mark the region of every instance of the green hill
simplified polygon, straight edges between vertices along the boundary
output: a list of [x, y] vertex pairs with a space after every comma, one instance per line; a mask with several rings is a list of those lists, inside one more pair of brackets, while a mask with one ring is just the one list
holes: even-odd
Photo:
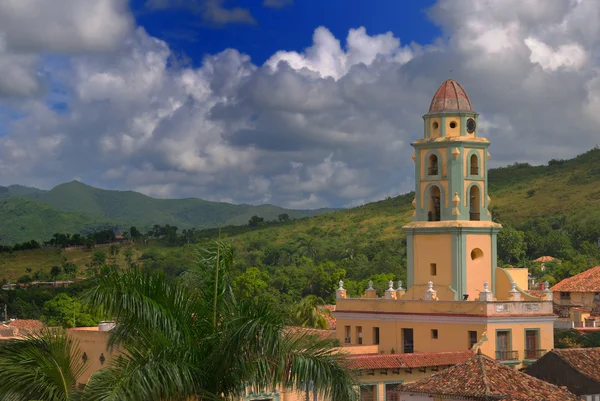
[[155, 224], [168, 224], [177, 226], [181, 229], [194, 228], [202, 229], [220, 226], [246, 224], [253, 215], [261, 216], [266, 220], [276, 220], [280, 214], [286, 213], [292, 218], [308, 217], [331, 211], [330, 209], [308, 210], [292, 210], [270, 205], [237, 205], [220, 202], [212, 202], [194, 198], [180, 199], [157, 199], [131, 191], [102, 190], [76, 181], [59, 185], [48, 191], [19, 186], [0, 187], [0, 198], [3, 202], [0, 211], [0, 243], [7, 244], [35, 239], [44, 240], [56, 232], [66, 232], [75, 233], [95, 227], [117, 226], [127, 229], [133, 225], [142, 230], [148, 229]]
[[[490, 196], [492, 201], [490, 206], [495, 220], [503, 224], [544, 234], [539, 227], [529, 228], [537, 218], [560, 221], [568, 225], [568, 231], [563, 232], [575, 242], [589, 241], [593, 245], [596, 241], [596, 235], [600, 236], [600, 149], [595, 148], [571, 160], [551, 160], [548, 165], [536, 166], [520, 163], [501, 168], [491, 169], [488, 174]], [[237, 233], [234, 229], [228, 232], [247, 263], [287, 246], [296, 249], [296, 244], [304, 238], [310, 238], [322, 260], [341, 260], [352, 254], [365, 254], [370, 260], [383, 249], [385, 255], [402, 264], [405, 256], [404, 234], [401, 227], [411, 221], [413, 192], [351, 209], [339, 211], [281, 225], [268, 226], [262, 229]], [[529, 244], [532, 259], [543, 249], [557, 256], [559, 251], [550, 244], [536, 248]], [[372, 272], [381, 272], [386, 269], [377, 267]]]

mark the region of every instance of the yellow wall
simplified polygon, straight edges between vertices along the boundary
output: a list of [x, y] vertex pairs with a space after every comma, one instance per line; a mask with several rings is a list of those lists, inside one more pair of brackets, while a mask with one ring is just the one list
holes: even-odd
[[[496, 268], [495, 293], [495, 297], [499, 300], [509, 300], [509, 293], [512, 289], [512, 280], [517, 284], [517, 289], [521, 295], [521, 299], [525, 301], [537, 301], [540, 299], [532, 296], [525, 292], [528, 287], [527, 279], [525, 279], [524, 288], [519, 283], [523, 284], [523, 275], [524, 273], [526, 278], [528, 270], [524, 268], [505, 269], [501, 268]], [[516, 277], [511, 277], [513, 273]]]
[[[373, 345], [373, 327], [379, 327], [380, 339], [379, 350], [387, 354], [393, 351], [400, 354], [403, 350], [402, 328], [413, 329], [414, 352], [435, 352], [468, 350], [468, 330], [477, 331], [479, 337], [485, 330], [485, 324], [446, 323], [422, 322], [400, 322], [394, 321], [358, 319], [350, 320], [339, 317], [336, 323], [336, 335], [343, 340], [344, 336], [344, 326], [351, 325], [352, 339], [352, 344], [356, 344], [355, 326], [362, 326], [364, 345]], [[438, 339], [432, 338], [432, 329], [438, 329]]]
[[581, 306], [591, 308], [596, 306], [597, 302], [594, 301], [594, 292], [588, 292], [584, 293], [578, 292], [570, 292], [570, 300], [561, 300], [560, 296], [560, 292], [553, 292], [553, 301], [555, 304], [568, 305]]
[[[421, 284], [431, 281], [435, 284], [441, 286], [450, 286], [452, 283], [452, 247], [451, 234], [420, 234], [414, 236], [413, 243], [414, 283]], [[437, 272], [436, 276], [431, 276], [430, 271], [430, 263], [436, 263], [436, 268]]]
[[512, 280], [516, 283], [518, 287], [524, 290], [527, 290], [529, 285], [528, 280], [528, 268], [503, 268], [511, 276]]
[[[87, 367], [85, 371], [79, 380], [79, 383], [87, 383], [92, 373], [111, 363], [111, 361], [119, 352], [118, 348], [108, 351], [107, 348], [109, 332], [103, 331], [99, 331], [97, 327], [85, 327], [83, 328], [68, 329], [68, 334], [77, 341], [81, 350], [86, 353], [88, 358]], [[104, 354], [105, 358], [104, 364], [99, 363], [101, 354]]]
[[510, 330], [510, 334], [511, 350], [518, 351], [518, 356], [521, 361], [525, 358], [525, 331], [529, 329], [532, 330], [539, 329], [538, 345], [538, 349], [549, 351], [554, 348], [554, 328], [552, 322], [536, 323], [509, 323], [489, 324], [487, 334], [488, 341], [484, 342], [481, 347], [482, 352], [492, 358], [496, 358], [495, 354], [496, 346], [496, 332], [499, 330]]
[[[445, 134], [447, 137], [451, 137], [460, 136], [461, 121], [461, 117], [459, 116], [448, 116], [445, 120], [446, 130]], [[451, 123], [454, 122], [455, 124], [455, 128], [451, 128]]]
[[[490, 235], [486, 234], [466, 234], [466, 270], [467, 278], [466, 282], [467, 286], [467, 291], [470, 300], [475, 300], [479, 299], [479, 294], [483, 289], [484, 282], [488, 282], [491, 286], [492, 274], [492, 265], [491, 254], [492, 240]], [[482, 256], [472, 261], [471, 254], [474, 249], [478, 249], [482, 251]]]

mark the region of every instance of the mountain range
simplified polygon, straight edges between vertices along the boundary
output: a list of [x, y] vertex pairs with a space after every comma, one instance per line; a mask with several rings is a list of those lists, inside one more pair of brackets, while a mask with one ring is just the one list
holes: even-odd
[[[74, 181], [59, 185], [48, 191], [16, 185], [0, 188], [0, 243], [5, 245], [32, 239], [46, 240], [55, 232], [75, 233], [115, 226], [126, 229], [133, 225], [144, 231], [155, 224], [172, 224], [182, 229], [194, 227], [200, 229], [222, 226], [247, 224], [251, 216], [257, 215], [269, 220], [276, 220], [279, 214], [286, 213], [293, 218], [320, 216], [288, 225], [260, 230], [260, 235], [281, 242], [289, 235], [295, 235], [299, 232], [313, 233], [315, 226], [332, 235], [346, 237], [355, 237], [366, 231], [376, 230], [380, 239], [401, 237], [400, 227], [410, 220], [412, 193], [345, 210], [324, 209], [314, 210], [291, 210], [271, 205], [238, 205], [194, 199], [156, 199], [131, 191], [102, 190]], [[591, 218], [600, 218], [600, 149], [595, 148], [570, 160], [550, 160], [547, 165], [533, 166], [526, 163], [515, 163], [506, 167], [491, 169], [488, 174], [491, 207], [495, 217], [503, 223], [517, 225], [537, 217], [566, 216], [570, 221], [582, 222]]]
[[290, 218], [302, 218], [329, 212], [334, 209], [299, 210], [287, 209], [272, 205], [238, 205], [221, 202], [213, 202], [195, 198], [177, 199], [157, 199], [132, 191], [105, 190], [93, 187], [77, 181], [73, 181], [45, 190], [17, 185], [0, 188], [0, 244], [13, 244], [33, 239], [46, 240], [56, 232], [80, 233], [102, 228], [115, 227], [126, 230], [132, 225], [141, 230], [147, 230], [155, 224], [168, 224], [177, 226], [180, 230], [192, 228], [202, 229], [222, 226], [247, 224], [252, 216], [257, 215], [267, 220], [276, 220], [280, 214], [288, 214]]

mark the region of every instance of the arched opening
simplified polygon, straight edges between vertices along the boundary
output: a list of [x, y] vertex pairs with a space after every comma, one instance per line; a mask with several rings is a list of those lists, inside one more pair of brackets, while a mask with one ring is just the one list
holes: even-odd
[[438, 175], [438, 159], [437, 155], [433, 154], [429, 156], [428, 163], [428, 175]]
[[479, 187], [477, 185], [473, 185], [470, 190], [470, 221], [480, 221], [480, 205], [481, 199]]
[[470, 174], [473, 175], [479, 175], [479, 169], [478, 158], [476, 154], [472, 154], [470, 158]]
[[434, 185], [430, 187], [429, 191], [428, 214], [428, 221], [440, 221], [440, 189]]

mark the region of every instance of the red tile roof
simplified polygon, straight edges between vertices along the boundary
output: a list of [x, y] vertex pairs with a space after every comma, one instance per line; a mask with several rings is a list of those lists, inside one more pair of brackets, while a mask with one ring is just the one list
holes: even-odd
[[11, 327], [15, 327], [19, 329], [34, 330], [41, 330], [44, 326], [44, 325], [41, 321], [37, 320], [19, 319], [17, 319], [7, 324], [7, 326]]
[[577, 396], [559, 387], [535, 378], [500, 363], [484, 355], [477, 355], [462, 363], [439, 372], [419, 381], [398, 386], [400, 392], [410, 394], [423, 394], [439, 396], [448, 396], [468, 400], [534, 401], [573, 401], [580, 400]]
[[582, 374], [595, 381], [600, 382], [600, 348], [571, 348], [569, 349], [556, 349], [551, 351]]
[[574, 276], [563, 280], [549, 289], [555, 292], [600, 292], [600, 266], [595, 267]]
[[327, 309], [332, 313], [324, 316], [328, 324], [328, 329], [332, 330], [336, 329], [336, 320], [334, 316], [333, 315], [333, 311], [334, 313], [336, 309], [336, 305], [326, 305], [322, 308]]
[[443, 82], [436, 92], [430, 104], [429, 112], [452, 111], [472, 111], [472, 106], [470, 100], [465, 91], [459, 83], [452, 79], [449, 79]]
[[553, 261], [557, 261], [559, 264], [560, 262], [560, 260], [555, 258], [551, 256], [542, 256], [534, 260], [532, 262], [541, 263]]
[[534, 297], [540, 298], [544, 296], [545, 292], [545, 290], [527, 290], [526, 292], [530, 295]]
[[401, 369], [418, 368], [438, 366], [446, 366], [455, 365], [473, 357], [473, 351], [453, 351], [451, 352], [432, 352], [405, 354], [356, 354], [347, 356], [351, 368], [364, 370], [377, 369]]

